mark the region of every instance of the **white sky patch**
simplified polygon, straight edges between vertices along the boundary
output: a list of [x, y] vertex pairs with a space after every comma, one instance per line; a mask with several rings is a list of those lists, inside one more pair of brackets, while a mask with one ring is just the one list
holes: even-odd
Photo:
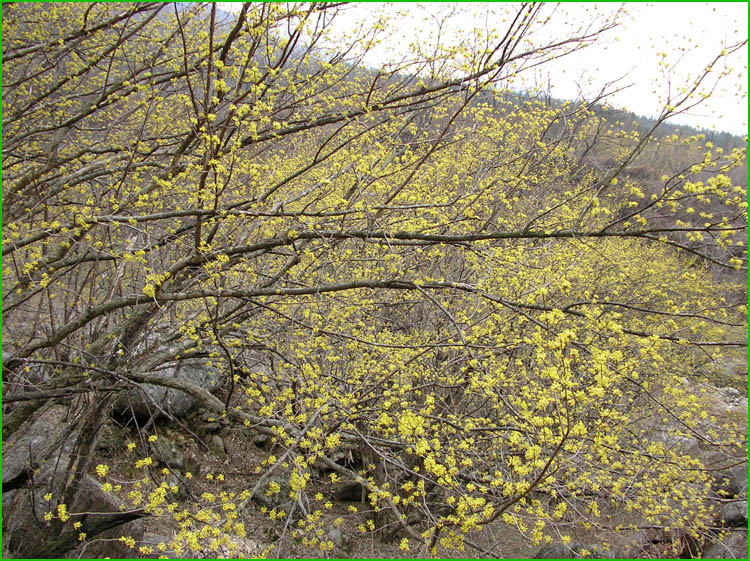
[[[658, 114], [670, 91], [673, 95], [680, 86], [691, 83], [714, 59], [723, 49], [747, 39], [747, 5], [743, 3], [649, 3], [645, 4], [626, 4], [627, 16], [622, 19], [622, 26], [608, 33], [601, 45], [570, 56], [566, 74], [577, 79], [561, 79], [557, 85], [558, 97], [569, 98], [576, 96], [576, 83], [587, 83], [590, 79], [593, 86], [622, 78], [619, 84], [630, 86], [612, 97], [611, 103], [639, 114], [653, 117]], [[723, 130], [742, 135], [747, 134], [748, 109], [747, 100], [747, 72], [748, 50], [746, 45], [712, 71], [714, 77], [723, 69], [731, 69], [703, 104], [669, 121], [709, 129]], [[559, 68], [548, 68], [550, 75], [560, 79], [563, 75]], [[713, 86], [716, 78], [709, 78], [705, 83], [706, 88]], [[658, 64], [663, 55], [668, 70]]]
[[[621, 89], [608, 98], [610, 104], [647, 117], [657, 117], [670, 96], [673, 100], [683, 86], [689, 85], [705, 70], [722, 50], [747, 40], [747, 3], [626, 3], [618, 27], [603, 34], [594, 45], [520, 74], [513, 87], [537, 87], [560, 99], [592, 99], [608, 84], [610, 90]], [[412, 44], [417, 43], [428, 53], [431, 42], [438, 40], [443, 45], [466, 43], [474, 28], [503, 30], [507, 23], [502, 20], [518, 5], [495, 3], [362, 3], [351, 5], [333, 20], [335, 29], [343, 35], [350, 33], [362, 19], [370, 20], [380, 14], [386, 14], [389, 27], [382, 43], [368, 54], [364, 63], [375, 66], [404, 57]], [[668, 120], [672, 123], [745, 135], [748, 129], [747, 80], [748, 49], [746, 44], [711, 70], [701, 89], [712, 94], [697, 107]], [[554, 16], [531, 36], [537, 43], [571, 34], [611, 15], [620, 8], [620, 4], [583, 4], [545, 5], [543, 14]], [[239, 4], [219, 3], [223, 10], [238, 11]], [[715, 88], [716, 79], [722, 71], [728, 72]]]

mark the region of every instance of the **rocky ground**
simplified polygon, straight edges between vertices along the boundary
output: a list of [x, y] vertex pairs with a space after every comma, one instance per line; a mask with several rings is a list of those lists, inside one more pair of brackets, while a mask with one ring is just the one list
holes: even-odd
[[[123, 418], [115, 419], [105, 427], [97, 449], [95, 463], [111, 466], [106, 480], [114, 482], [132, 480], [136, 474], [133, 466], [134, 454], [127, 451], [126, 442], [135, 442], [150, 452], [164, 481], [181, 489], [177, 496], [180, 503], [194, 502], [204, 493], [233, 493], [237, 496], [256, 485], [259, 478], [258, 469], [273, 452], [268, 437], [251, 428], [232, 427], [203, 410], [186, 408], [178, 420], [157, 419], [144, 433], [123, 424]], [[307, 488], [333, 500], [331, 505], [312, 505], [324, 511], [320, 522], [321, 538], [334, 544], [333, 550], [322, 552], [293, 536], [294, 520], [272, 520], [266, 512], [276, 507], [284, 508], [283, 500], [261, 494], [254, 500], [242, 501], [239, 514], [247, 532], [232, 555], [242, 558], [264, 555], [272, 557], [351, 557], [360, 558], [425, 557], [424, 551], [401, 551], [397, 540], [389, 541], [361, 532], [358, 527], [370, 512], [359, 487], [331, 482], [322, 468]], [[66, 426], [61, 422], [67, 410], [62, 406], [53, 406], [20, 437], [3, 446], [3, 557], [15, 557], [24, 551], [24, 537], [46, 524], [44, 489], [52, 488], [60, 467], [34, 463], [62, 443], [59, 463], [69, 461], [65, 444], [73, 438], [53, 429]], [[439, 551], [439, 557], [474, 557], [557, 558], [574, 557], [585, 548], [599, 557], [675, 558], [671, 536], [659, 528], [624, 533], [609, 553], [598, 549], [596, 531], [573, 533], [576, 541], [568, 547], [555, 543], [533, 548], [524, 536], [503, 525], [490, 527], [471, 538], [478, 549], [469, 549], [465, 552]], [[747, 463], [715, 473], [714, 499], [721, 514], [714, 539], [700, 551], [693, 551], [687, 539], [681, 555], [702, 555], [707, 558], [747, 558]], [[177, 556], [168, 545], [179, 530], [178, 523], [169, 516], [143, 518], [108, 531], [68, 552], [65, 557], [141, 557]], [[722, 418], [747, 419], [747, 395], [732, 387], [718, 388], [704, 384], [699, 388], [710, 402], [712, 412]], [[100, 483], [92, 474], [86, 482], [86, 496], [70, 507], [70, 512], [117, 512], [116, 499], [100, 490]], [[180, 557], [212, 557], [233, 552], [221, 550], [182, 552]], [[21, 483], [29, 465], [34, 464], [36, 489], [32, 492], [28, 479]], [[621, 512], [603, 513], [613, 525], [628, 522]], [[135, 543], [122, 543], [118, 538], [124, 534], [131, 536]], [[155, 442], [147, 442], [142, 434], [157, 435]], [[138, 553], [142, 547], [153, 548], [151, 554]], [[335, 459], [346, 463], [346, 450]], [[278, 497], [285, 496], [283, 487]]]

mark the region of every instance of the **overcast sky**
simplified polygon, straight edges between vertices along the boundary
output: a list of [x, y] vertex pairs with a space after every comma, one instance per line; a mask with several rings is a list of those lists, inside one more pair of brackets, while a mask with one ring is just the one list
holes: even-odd
[[[672, 84], [686, 83], [707, 66], [724, 47], [748, 39], [748, 7], [746, 3], [687, 3], [638, 3], [626, 4], [629, 15], [624, 18], [621, 27], [612, 32], [602, 48], [595, 47], [571, 58], [566, 74], [570, 76], [577, 72], [595, 77], [595, 81], [601, 82], [625, 76], [621, 83], [631, 87], [613, 97], [615, 105], [626, 107], [639, 114], [653, 116], [658, 113], [668, 86], [666, 78], [658, 63], [659, 57], [656, 53], [667, 53], [666, 61], [675, 65], [669, 74]], [[746, 45], [727, 60], [733, 76], [725, 78], [705, 104], [671, 121], [711, 129], [724, 130], [745, 136], [748, 128], [747, 81], [748, 50]], [[576, 95], [575, 85], [563, 78], [558, 89], [567, 98]]]
[[[604, 35], [596, 45], [525, 74], [525, 84], [543, 84], [550, 89], [553, 96], [565, 99], [590, 98], [605, 84], [618, 79], [617, 86], [626, 88], [610, 98], [610, 103], [641, 115], [656, 116], [664, 105], [666, 96], [692, 80], [726, 47], [748, 39], [747, 3], [670, 3], [626, 3], [620, 26]], [[454, 8], [475, 13], [453, 17], [450, 33], [444, 28], [440, 41], [449, 41], [469, 32], [476, 24], [485, 25], [495, 20], [499, 28], [502, 24], [500, 16], [488, 12], [508, 9], [497, 3], [454, 4], [450, 3], [361, 3], [351, 7], [343, 17], [338, 17], [338, 26], [345, 32], [363, 14], [386, 11], [396, 31], [384, 45], [373, 53], [367, 62], [374, 66], [395, 55], [413, 39], [427, 40], [432, 14], [443, 14]], [[732, 75], [724, 78], [709, 100], [688, 113], [677, 116], [669, 122], [746, 135], [748, 130], [747, 81], [748, 50], [746, 45], [727, 60]], [[598, 14], [605, 15], [618, 9], [620, 4], [564, 3], [561, 7], [545, 6], [547, 13], [555, 10], [553, 18], [542, 33], [552, 37], [589, 22]], [[222, 8], [234, 11], [239, 7], [221, 2]], [[712, 76], [725, 67], [717, 64]]]

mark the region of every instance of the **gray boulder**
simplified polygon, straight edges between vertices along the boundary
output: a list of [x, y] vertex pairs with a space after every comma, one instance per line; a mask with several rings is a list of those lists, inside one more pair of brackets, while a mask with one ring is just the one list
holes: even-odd
[[[196, 403], [194, 398], [183, 392], [175, 389], [149, 384], [140, 384], [138, 388], [127, 391], [115, 401], [114, 410], [115, 414], [126, 416], [132, 415], [140, 419], [148, 419], [152, 417], [159, 417], [165, 414], [175, 417], [183, 417]], [[221, 374], [219, 370], [213, 367], [208, 367], [198, 360], [189, 360], [166, 366], [154, 372], [159, 375], [178, 379], [210, 391], [215, 390], [221, 379]]]
[[247, 443], [251, 443], [260, 448], [262, 448], [269, 443], [270, 437], [263, 433], [259, 432], [252, 428], [242, 428], [237, 434], [239, 439]]
[[[266, 482], [265, 486], [252, 496], [252, 500], [257, 504], [267, 508], [285, 512], [287, 516], [291, 516], [291, 520], [297, 522], [303, 515], [297, 504], [297, 500], [291, 497], [291, 489], [288, 483], [282, 478], [280, 479], [272, 479]], [[281, 489], [277, 492], [269, 495], [268, 490], [269, 486], [274, 483]]]
[[730, 527], [747, 527], [748, 521], [748, 504], [747, 499], [743, 499], [726, 503], [721, 506], [720, 510], [722, 518], [725, 524]]
[[736, 388], [730, 387], [722, 387], [716, 389], [716, 395], [722, 405], [728, 409], [737, 408], [748, 408], [748, 399], [741, 394]]
[[[65, 478], [79, 431], [69, 429], [66, 407], [52, 405], [28, 426], [6, 442], [3, 451], [3, 510], [2, 525], [4, 546], [12, 557], [132, 557], [133, 552], [116, 539], [123, 535], [138, 539], [143, 531], [140, 513], [122, 513], [116, 498], [102, 491], [98, 481], [88, 475], [77, 482], [78, 490], [70, 504], [66, 505], [72, 519], [61, 525], [54, 521], [48, 523], [43, 516], [50, 510], [54, 510], [63, 493]], [[88, 537], [83, 543], [78, 540], [78, 532], [85, 532]], [[75, 531], [72, 526], [74, 522], [80, 522], [83, 526]], [[48, 492], [52, 497], [49, 501], [44, 497]], [[101, 539], [114, 541], [97, 541]]]
[[213, 434], [210, 439], [209, 446], [214, 454], [220, 459], [224, 459], [226, 456], [226, 452], [224, 442], [222, 438], [217, 434]]
[[137, 542], [142, 539], [144, 530], [144, 522], [140, 518], [119, 524], [122, 514], [119, 508], [119, 502], [113, 495], [102, 492], [99, 481], [92, 477], [86, 476], [83, 487], [74, 504], [74, 512], [84, 512], [93, 513], [83, 517], [83, 531], [96, 525], [103, 524], [118, 524], [98, 534], [89, 536], [90, 543], [84, 542], [65, 554], [65, 558], [131, 558], [137, 555], [137, 549], [131, 549], [125, 544], [119, 541], [120, 536], [131, 537]]
[[712, 544], [703, 551], [703, 559], [748, 559], [748, 533], [746, 528], [744, 529], [734, 529], [720, 541]]
[[714, 475], [713, 490], [719, 497], [726, 498], [735, 498], [743, 495], [747, 498], [748, 479], [747, 464], [741, 464], [725, 470]]
[[[150, 553], [144, 553], [141, 557], [148, 559], [155, 559], [163, 556], [170, 559], [180, 558], [169, 545], [173, 537], [149, 532], [144, 532], [141, 539], [137, 545], [139, 550], [142, 546], [143, 547], [152, 549]], [[167, 547], [163, 550], [159, 549], [159, 545], [163, 544]]]
[[350, 537], [342, 532], [339, 528], [331, 528], [327, 535], [327, 539], [333, 543], [337, 554], [350, 554], [352, 551], [352, 541]]
[[[288, 512], [294, 501], [290, 497], [291, 488], [288, 483], [281, 479], [277, 480], [273, 479], [267, 482], [264, 488], [251, 497], [257, 503], [263, 505], [269, 508], [277, 508], [281, 507]], [[269, 493], [268, 488], [273, 485], [278, 485], [280, 490], [275, 493]]]
[[[134, 552], [119, 540], [120, 536], [133, 537], [136, 541], [141, 538], [144, 526], [139, 513], [127, 514], [120, 512], [118, 502], [111, 496], [102, 491], [98, 481], [87, 475], [81, 483], [81, 488], [72, 505], [67, 506], [72, 518], [60, 527], [55, 522], [47, 523], [43, 517], [47, 510], [55, 506], [55, 498], [49, 504], [43, 497], [48, 488], [42, 480], [36, 489], [16, 489], [3, 506], [3, 533], [9, 553], [14, 557], [111, 558], [132, 558]], [[87, 533], [87, 540], [81, 543], [78, 539], [79, 532]], [[81, 529], [72, 529], [73, 522], [82, 522]]]
[[256, 432], [251, 437], [252, 441], [257, 447], [261, 447], [265, 446], [268, 442], [270, 438], [268, 435], [262, 433]]
[[157, 440], [151, 443], [152, 454], [154, 458], [167, 467], [176, 470], [183, 470], [185, 466], [184, 455], [173, 441], [164, 436], [159, 436]]
[[77, 433], [69, 434], [65, 420], [69, 409], [60, 405], [53, 405], [44, 411], [24, 430], [17, 431], [8, 441], [3, 444], [2, 457], [2, 484], [4, 493], [15, 488], [23, 486], [31, 473], [37, 470], [46, 470], [49, 464], [59, 460], [66, 467]]

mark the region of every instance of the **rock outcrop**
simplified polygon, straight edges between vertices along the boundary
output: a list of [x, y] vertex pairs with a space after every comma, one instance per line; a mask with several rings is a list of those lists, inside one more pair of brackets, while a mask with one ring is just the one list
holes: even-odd
[[[115, 415], [132, 416], [141, 419], [149, 419], [166, 415], [178, 418], [184, 416], [196, 403], [194, 398], [182, 391], [152, 384], [139, 384], [138, 387], [126, 392], [115, 401], [114, 410]], [[221, 374], [219, 370], [213, 367], [206, 366], [202, 361], [196, 359], [168, 365], [153, 373], [163, 377], [176, 378], [212, 392], [218, 386], [221, 379]]]
[[[142, 513], [137, 511], [122, 512], [118, 501], [111, 495], [102, 490], [100, 483], [88, 475], [73, 484], [78, 488], [70, 503], [64, 505], [67, 519], [60, 521], [58, 507], [64, 492], [67, 474], [78, 432], [76, 425], [67, 422], [68, 408], [55, 405], [49, 407], [23, 430], [18, 431], [19, 438], [12, 438], [3, 446], [3, 551], [14, 557], [64, 557], [69, 558], [92, 557], [132, 557], [133, 553], [118, 537], [127, 536], [139, 540], [143, 532]], [[48, 513], [54, 514], [48, 521]]]

